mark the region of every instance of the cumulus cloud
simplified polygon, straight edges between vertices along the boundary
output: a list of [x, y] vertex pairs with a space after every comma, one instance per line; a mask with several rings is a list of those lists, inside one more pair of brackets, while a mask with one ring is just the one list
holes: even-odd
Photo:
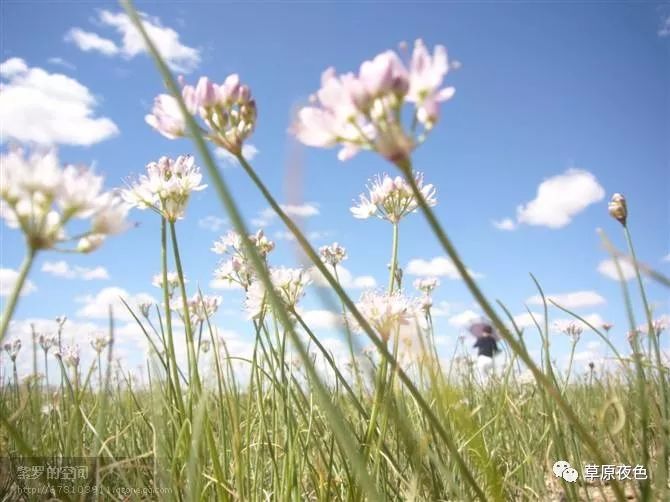
[[561, 174], [551, 177], [545, 180], [539, 185], [535, 199], [517, 207], [516, 223], [509, 217], [493, 224], [498, 228], [504, 230], [512, 230], [520, 224], [543, 226], [554, 229], [560, 228], [569, 224], [575, 216], [584, 210], [590, 205], [600, 201], [605, 197], [605, 191], [593, 174], [585, 170], [572, 168]]
[[[10, 295], [13, 291], [18, 275], [18, 271], [8, 268], [0, 268], [0, 296], [4, 297]], [[37, 290], [37, 288], [33, 282], [29, 280], [25, 280], [20, 296], [23, 296], [29, 294]]]
[[109, 316], [109, 307], [112, 306], [114, 318], [122, 320], [132, 320], [133, 318], [124, 304], [121, 299], [123, 299], [135, 311], [140, 303], [155, 303], [154, 297], [146, 293], [131, 294], [119, 287], [108, 287], [101, 290], [96, 295], [88, 295], [77, 298], [76, 301], [83, 306], [75, 313], [79, 317], [91, 319], [107, 319]]
[[[607, 259], [600, 262], [597, 269], [601, 274], [611, 279], [618, 281], [620, 280], [615, 263], [613, 259]], [[635, 269], [631, 262], [626, 259], [620, 258], [618, 261], [624, 280], [628, 281], [632, 279], [636, 276]]]
[[[323, 239], [329, 235], [329, 232], [321, 231], [310, 231], [305, 234], [305, 237], [310, 241], [314, 241], [318, 240]], [[294, 235], [289, 231], [278, 231], [273, 234], [274, 238], [278, 240], [295, 241], [296, 239]]]
[[[446, 277], [455, 280], [460, 279], [460, 274], [451, 260], [445, 257], [436, 257], [430, 260], [418, 259], [411, 259], [404, 271], [410, 275], [423, 277], [434, 276]], [[483, 275], [468, 269], [469, 274], [475, 278], [481, 278]]]
[[73, 78], [57, 73], [50, 73], [41, 68], [29, 67], [21, 58], [11, 58], [0, 65], [0, 75], [2, 79], [2, 92], [0, 92], [0, 122], [2, 126], [1, 143], [11, 139], [20, 142], [32, 142], [45, 145], [63, 144], [74, 145], [90, 145], [104, 140], [118, 134], [118, 127], [107, 117], [94, 117], [97, 101], [89, 89]]
[[[585, 307], [591, 307], [606, 303], [605, 299], [600, 295], [593, 291], [575, 291], [577, 292], [572, 292], [560, 294], [546, 295], [546, 299], [549, 305], [550, 300], [563, 307], [569, 309], [573, 309]], [[542, 305], [542, 297], [538, 294], [527, 299], [527, 303], [537, 305]]]
[[42, 266], [41, 270], [46, 273], [59, 277], [70, 279], [92, 280], [97, 279], [109, 279], [108, 271], [103, 266], [98, 266], [91, 268], [70, 265], [64, 260], [58, 261], [46, 261]]
[[306, 310], [308, 311], [301, 312], [300, 315], [308, 326], [312, 329], [335, 329], [343, 325], [343, 319], [341, 314], [339, 313], [328, 310]]
[[119, 49], [113, 41], [102, 37], [95, 33], [85, 31], [79, 28], [73, 28], [65, 35], [65, 41], [73, 43], [81, 50], [87, 52], [94, 51], [109, 56], [118, 55]]
[[541, 326], [544, 321], [544, 317], [542, 314], [534, 312], [530, 313], [526, 312], [517, 315], [513, 317], [515, 323], [519, 329], [525, 329], [533, 327], [536, 327], [536, 322]]
[[[287, 216], [294, 218], [307, 218], [319, 215], [320, 211], [317, 204], [313, 202], [308, 202], [301, 204], [280, 204], [281, 209], [285, 212]], [[269, 207], [259, 212], [258, 216], [251, 221], [256, 226], [263, 227], [269, 225], [277, 216], [273, 209]]]
[[[337, 268], [339, 280], [341, 285], [346, 288], [357, 289], [372, 289], [376, 287], [377, 283], [374, 277], [367, 275], [359, 276], [355, 276], [346, 268], [340, 265]], [[315, 266], [310, 269], [312, 279], [317, 287], [331, 287], [325, 278]]]
[[572, 168], [562, 174], [550, 178], [544, 181], [539, 185], [536, 198], [528, 203], [517, 208], [517, 219], [519, 223], [544, 226], [551, 228], [560, 228], [570, 223], [574, 217], [590, 205], [604, 199], [605, 191], [592, 173], [584, 170]]
[[[86, 31], [77, 27], [71, 29], [66, 35], [66, 41], [73, 43], [83, 51], [95, 51], [109, 57], [119, 55], [127, 59], [131, 59], [139, 55], [147, 52], [140, 33], [134, 26], [128, 16], [122, 12], [115, 13], [107, 10], [100, 10], [98, 20], [102, 25], [115, 29], [120, 38], [117, 42], [103, 37], [98, 34]], [[199, 50], [185, 45], [181, 43], [179, 34], [173, 29], [162, 25], [159, 18], [140, 13], [144, 27], [150, 38], [173, 71], [184, 73], [191, 73], [199, 64], [201, 59]]]
[[[232, 154], [223, 148], [217, 148], [215, 151], [215, 155], [220, 159], [225, 161], [227, 165], [234, 166], [238, 166], [239, 164], [237, 158]], [[242, 149], [242, 153], [244, 157], [247, 161], [252, 161], [256, 157], [259, 152], [258, 148], [252, 144], [248, 143], [243, 145]]]
[[481, 318], [481, 315], [476, 312], [472, 310], [466, 310], [447, 319], [449, 324], [458, 328], [464, 328], [474, 321]]

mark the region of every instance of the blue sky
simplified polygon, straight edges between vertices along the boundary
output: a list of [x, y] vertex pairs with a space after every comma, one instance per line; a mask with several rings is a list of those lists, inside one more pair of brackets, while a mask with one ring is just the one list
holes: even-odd
[[[285, 203], [314, 206], [319, 213], [302, 221], [317, 246], [337, 241], [348, 247], [349, 259], [344, 265], [355, 277], [371, 275], [385, 285], [391, 235], [387, 222], [352, 219], [348, 208], [370, 177], [393, 167], [368, 152], [342, 164], [333, 152], [299, 147], [287, 133], [292, 111], [317, 89], [321, 72], [331, 64], [341, 71], [356, 71], [361, 62], [401, 42], [422, 38], [428, 45], [443, 44], [461, 68], [448, 74], [447, 83], [456, 87], [456, 97], [443, 105], [440, 123], [414, 157], [415, 167], [437, 186], [439, 203], [436, 210], [469, 267], [482, 275], [481, 285], [491, 297], [503, 300], [515, 315], [525, 313], [524, 305], [536, 293], [528, 272], [535, 274], [548, 294], [585, 293], [572, 297], [579, 313], [615, 323], [612, 337], [623, 348], [626, 329], [619, 284], [597, 269], [606, 256], [595, 230], [602, 227], [619, 247], [625, 246], [619, 225], [607, 215], [607, 201], [613, 192], [623, 192], [628, 199], [631, 226], [640, 260], [666, 273], [670, 272], [668, 218], [670, 179], [670, 9], [667, 5], [613, 3], [302, 3], [263, 4], [149, 3], [138, 5], [171, 44], [172, 63], [193, 83], [202, 74], [220, 82], [233, 71], [250, 85], [259, 107], [259, 122], [251, 141], [258, 151], [252, 162], [276, 196]], [[1, 62], [20, 57], [30, 71], [39, 67], [49, 74], [64, 74], [88, 90], [87, 115], [63, 124], [59, 147], [61, 161], [94, 163], [110, 188], [141, 172], [148, 161], [193, 151], [189, 140], [168, 141], [143, 123], [154, 96], [163, 90], [151, 60], [128, 38], [123, 40], [124, 19], [115, 3], [2, 2]], [[159, 297], [149, 281], [159, 269], [159, 228], [155, 215], [134, 210], [130, 215], [137, 227], [107, 242], [102, 250], [86, 256], [43, 253], [30, 275], [34, 290], [21, 297], [14, 334], [25, 331], [29, 319], [48, 329], [47, 319], [67, 313], [77, 337], [104, 321], [95, 315], [117, 287], [132, 297], [145, 293]], [[190, 286], [200, 285], [206, 293], [217, 258], [208, 248], [229, 226], [212, 189], [195, 194], [184, 220], [178, 226]], [[459, 333], [464, 311], [478, 312], [461, 281], [452, 277], [448, 263], [436, 261], [431, 269], [444, 274], [434, 299], [442, 311], [436, 322], [446, 353]], [[408, 217], [401, 225], [400, 261], [407, 273], [407, 289], [422, 263], [444, 256], [419, 214]], [[222, 170], [250, 221], [266, 207], [240, 169], [221, 159]], [[221, 290], [224, 303], [217, 324], [247, 341], [238, 291]], [[17, 270], [24, 252], [21, 236], [3, 225], [0, 268]], [[274, 219], [265, 230], [278, 244], [272, 263], [290, 265], [296, 262], [293, 243], [281, 238], [283, 229]], [[32, 135], [14, 124], [23, 104], [4, 105], [2, 149], [11, 140]], [[659, 315], [668, 311], [668, 291], [649, 283], [649, 293]], [[584, 363], [603, 354], [589, 334], [580, 346]], [[85, 269], [105, 268], [108, 278], [84, 280]], [[554, 349], [559, 360], [568, 346], [564, 338], [556, 334]], [[566, 216], [559, 229], [547, 214], [547, 206]], [[324, 309], [314, 294], [304, 304], [306, 309]], [[550, 196], [538, 199], [538, 188], [549, 179]], [[494, 223], [510, 218], [512, 230], [499, 229]], [[132, 329], [128, 327], [124, 342], [134, 347]], [[4, 74], [2, 87], [20, 84]], [[64, 108], [62, 117], [50, 117], [51, 124], [70, 116]], [[584, 171], [576, 181], [572, 169]], [[552, 312], [552, 321], [566, 316]]]

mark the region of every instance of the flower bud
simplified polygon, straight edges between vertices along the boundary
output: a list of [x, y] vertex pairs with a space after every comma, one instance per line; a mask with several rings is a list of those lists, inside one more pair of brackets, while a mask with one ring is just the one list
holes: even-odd
[[609, 214], [623, 225], [626, 226], [627, 214], [627, 206], [625, 198], [621, 193], [615, 193], [612, 197], [608, 205]]

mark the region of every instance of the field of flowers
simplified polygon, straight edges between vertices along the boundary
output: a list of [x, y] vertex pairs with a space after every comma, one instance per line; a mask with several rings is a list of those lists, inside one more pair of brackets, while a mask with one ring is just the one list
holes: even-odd
[[[173, 77], [129, 3], [125, 6], [161, 71], [167, 91], [157, 96], [146, 122], [160, 134], [194, 149], [202, 161], [202, 172], [192, 156], [162, 157], [146, 166], [147, 171], [118, 190], [103, 191], [103, 179], [89, 170], [61, 164], [56, 152], [12, 148], [2, 155], [2, 217], [6, 225], [25, 236], [26, 254], [15, 285], [4, 306], [0, 328], [5, 369], [0, 381], [0, 499], [5, 500], [445, 500], [627, 500], [670, 501], [670, 366], [661, 349], [664, 321], [654, 318], [645, 293], [646, 280], [670, 286], [670, 280], [637, 261], [628, 224], [628, 208], [623, 194], [612, 195], [607, 216], [619, 222], [629, 249], [620, 252], [602, 235], [622, 278], [623, 305], [630, 321], [629, 347], [618, 348], [609, 340], [610, 325], [596, 325], [545, 298], [540, 284], [535, 282], [545, 308], [532, 333], [544, 341], [540, 358], [531, 357], [524, 336], [504, 304], [488, 300], [450, 240], [447, 227], [436, 217], [437, 187], [413, 167], [413, 152], [427, 141], [444, 105], [455, 93], [444, 81], [449, 69], [445, 47], [430, 49], [420, 40], [403, 52], [387, 51], [362, 64], [358, 73], [324, 72], [312, 102], [298, 111], [290, 132], [305, 146], [338, 149], [339, 160], [374, 154], [388, 161], [389, 173], [373, 178], [350, 212], [357, 219], [384, 219], [392, 238], [386, 286], [351, 299], [338, 275], [348, 252], [338, 243], [315, 248], [277, 200], [242, 152], [260, 119], [252, 91], [235, 73], [218, 84], [204, 76], [193, 84]], [[34, 333], [32, 347], [6, 335], [36, 255], [56, 250], [88, 254], [127, 229], [129, 212], [150, 210], [160, 231], [161, 272], [153, 281], [161, 290], [160, 304], [125, 304], [152, 349], [145, 383], [139, 383], [114, 362], [115, 320], [110, 310], [108, 332], [92, 338], [93, 364], [83, 365], [79, 347], [63, 345], [60, 335], [67, 318], [55, 320], [55, 334]], [[399, 227], [423, 217], [437, 240], [500, 338], [508, 357], [494, 376], [483, 375], [467, 358], [463, 339], [449, 361], [439, 357], [434, 338], [431, 296], [439, 281], [427, 277], [408, 285], [398, 262]], [[219, 307], [219, 299], [187, 288], [188, 263], [181, 260], [179, 234], [192, 193], [207, 188], [235, 228], [215, 242], [212, 251], [222, 257], [214, 278], [236, 284], [244, 291], [249, 333], [253, 333], [253, 353], [246, 359], [232, 354], [210, 319]], [[308, 261], [304, 268], [285, 268], [273, 262], [273, 242], [262, 230], [252, 231], [241, 216], [238, 202], [209, 151], [213, 145], [229, 152], [292, 235]], [[593, 331], [608, 347], [611, 365], [583, 375], [559, 368], [549, 354], [549, 306], [565, 310], [575, 321], [561, 327], [576, 348], [584, 328]], [[330, 287], [351, 358], [337, 361], [298, 307], [307, 287], [317, 281]], [[640, 463], [589, 479], [556, 472], [555, 462], [567, 459], [574, 465], [609, 466], [632, 458]], [[34, 374], [20, 380], [15, 360], [21, 351], [32, 353]], [[637, 280], [629, 284], [623, 280], [622, 261], [633, 265]], [[60, 479], [48, 476], [47, 465], [60, 467]], [[634, 313], [631, 297], [639, 299], [645, 311]], [[48, 361], [56, 359], [60, 372], [50, 375]], [[186, 347], [183, 360], [176, 347]]]

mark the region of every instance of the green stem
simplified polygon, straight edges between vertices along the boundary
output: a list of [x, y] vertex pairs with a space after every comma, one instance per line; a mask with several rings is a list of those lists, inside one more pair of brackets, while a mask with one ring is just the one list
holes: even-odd
[[392, 224], [393, 228], [392, 241], [392, 249], [389, 281], [388, 288], [389, 294], [393, 293], [396, 281], [396, 272], [398, 255], [399, 235], [399, 225], [397, 221]]
[[0, 323], [0, 345], [4, 339], [8, 327], [17, 305], [19, 296], [35, 258], [37, 250], [31, 247], [30, 246], [21, 266], [12, 292], [4, 309]]
[[175, 263], [177, 271], [184, 315], [184, 320], [186, 335], [187, 346], [189, 365], [189, 376], [191, 380], [188, 384], [194, 386], [195, 390], [199, 393], [201, 389], [201, 384], [198, 371], [194, 345], [193, 330], [188, 305], [188, 299], [185, 287], [185, 283], [182, 265], [178, 245], [175, 222], [169, 221], [170, 231]]

